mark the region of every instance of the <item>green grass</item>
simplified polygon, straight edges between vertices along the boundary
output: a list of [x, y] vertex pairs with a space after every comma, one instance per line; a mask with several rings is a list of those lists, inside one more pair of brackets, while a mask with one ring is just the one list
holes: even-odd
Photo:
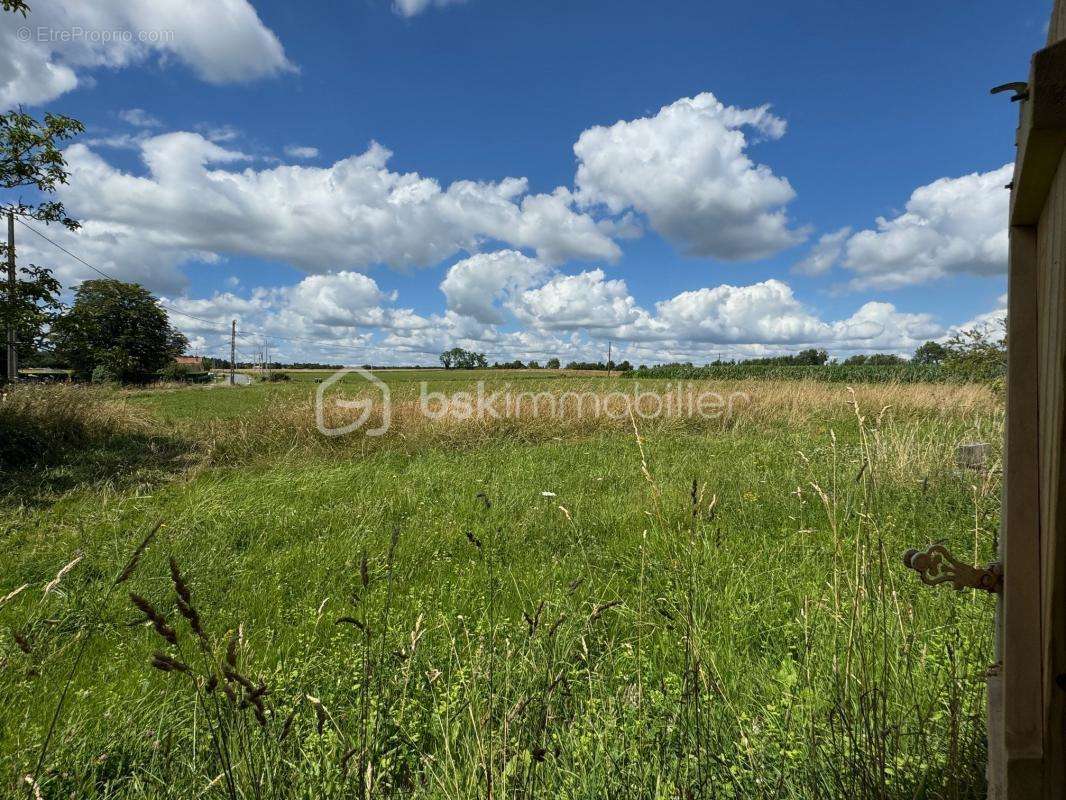
[[[950, 458], [954, 442], [995, 433], [999, 412], [903, 413], [865, 407], [863, 425], [842, 401], [816, 415], [700, 431], [648, 432], [642, 448], [632, 433], [596, 429], [556, 438], [493, 435], [456, 449], [427, 441], [387, 441], [374, 451], [271, 452], [177, 472], [161, 470], [135, 481], [87, 479], [30, 505], [18, 491], [6, 495], [0, 597], [28, 582], [30, 587], [0, 610], [0, 787], [23, 793], [77, 650], [88, 640], [38, 783], [45, 797], [471, 797], [983, 797], [983, 671], [991, 661], [992, 600], [923, 587], [898, 561], [904, 548], [942, 540], [961, 557], [991, 558], [998, 521], [997, 474], [956, 473]], [[234, 762], [227, 771], [210, 737], [213, 701], [201, 706], [189, 678], [149, 667], [152, 652], [169, 650], [128, 602], [126, 590], [146, 596], [179, 630], [184, 658], [201, 670], [190, 632], [176, 610], [167, 556], [177, 561], [219, 654], [229, 632], [240, 631], [239, 670], [268, 684], [266, 731], [224, 702], [217, 722]], [[286, 402], [303, 402], [313, 386], [303, 377], [285, 385], [133, 392], [120, 401], [148, 416], [161, 435], [190, 437], [211, 419], [224, 428]], [[165, 523], [130, 580], [108, 595], [108, 586], [155, 520]], [[45, 598], [43, 587], [78, 551], [86, 555]], [[390, 386], [409, 397], [421, 375], [389, 375]], [[26, 636], [33, 652], [21, 653], [11, 632]], [[296, 708], [289, 734], [278, 743], [285, 718]], [[334, 621], [354, 617], [371, 632]], [[427, 373], [435, 385], [455, 376]]]

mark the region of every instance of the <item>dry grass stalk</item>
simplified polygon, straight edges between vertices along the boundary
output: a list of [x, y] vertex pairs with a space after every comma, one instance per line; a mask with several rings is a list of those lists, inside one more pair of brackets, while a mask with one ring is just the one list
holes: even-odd
[[64, 577], [84, 558], [83, 554], [79, 553], [67, 564], [59, 570], [54, 578], [46, 585], [43, 593], [43, 597], [47, 597], [52, 591], [56, 589]]
[[0, 598], [0, 607], [2, 607], [9, 602], [21, 594], [24, 590], [28, 588], [30, 584], [25, 583], [15, 589], [2, 598]]
[[32, 775], [24, 775], [24, 781], [30, 788], [34, 800], [43, 800], [42, 792], [38, 783]]

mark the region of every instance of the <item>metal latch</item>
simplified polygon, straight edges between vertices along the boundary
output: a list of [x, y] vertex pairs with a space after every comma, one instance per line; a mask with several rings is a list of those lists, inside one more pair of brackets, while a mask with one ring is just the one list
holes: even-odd
[[918, 572], [923, 583], [933, 586], [950, 582], [956, 590], [971, 588], [997, 594], [1002, 593], [1003, 579], [1003, 566], [1001, 562], [993, 562], [984, 568], [973, 566], [959, 561], [943, 545], [935, 544], [922, 551], [911, 549], [902, 555], [905, 566]]

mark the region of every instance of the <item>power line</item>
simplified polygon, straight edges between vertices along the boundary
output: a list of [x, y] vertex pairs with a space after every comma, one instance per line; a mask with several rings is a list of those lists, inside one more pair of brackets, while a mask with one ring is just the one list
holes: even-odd
[[[117, 280], [117, 279], [93, 265], [44, 234], [26, 223], [20, 218], [16, 218], [19, 223], [35, 234], [51, 244], [64, 253], [108, 280]], [[170, 312], [179, 314], [205, 323], [211, 325], [218, 325], [218, 323], [171, 307], [159, 302], [159, 306]]]
[[[118, 280], [87, 261], [17, 217], [18, 222], [35, 234], [80, 263], [107, 279], [112, 280]], [[364, 349], [306, 337], [290, 337], [254, 331], [249, 332], [264, 339], [271, 338], [297, 342], [310, 343], [322, 346], [364, 352]], [[216, 328], [221, 332], [229, 333], [230, 326], [189, 313], [157, 301], [159, 306], [167, 311], [196, 320]], [[255, 344], [246, 333], [237, 333], [238, 338], [246, 339], [250, 344]]]

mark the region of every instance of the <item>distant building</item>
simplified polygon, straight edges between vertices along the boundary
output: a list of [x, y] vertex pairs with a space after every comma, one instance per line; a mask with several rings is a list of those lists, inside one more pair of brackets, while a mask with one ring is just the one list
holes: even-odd
[[196, 356], [179, 356], [175, 358], [174, 363], [186, 367], [190, 373], [201, 373], [207, 371], [205, 367], [203, 358]]

